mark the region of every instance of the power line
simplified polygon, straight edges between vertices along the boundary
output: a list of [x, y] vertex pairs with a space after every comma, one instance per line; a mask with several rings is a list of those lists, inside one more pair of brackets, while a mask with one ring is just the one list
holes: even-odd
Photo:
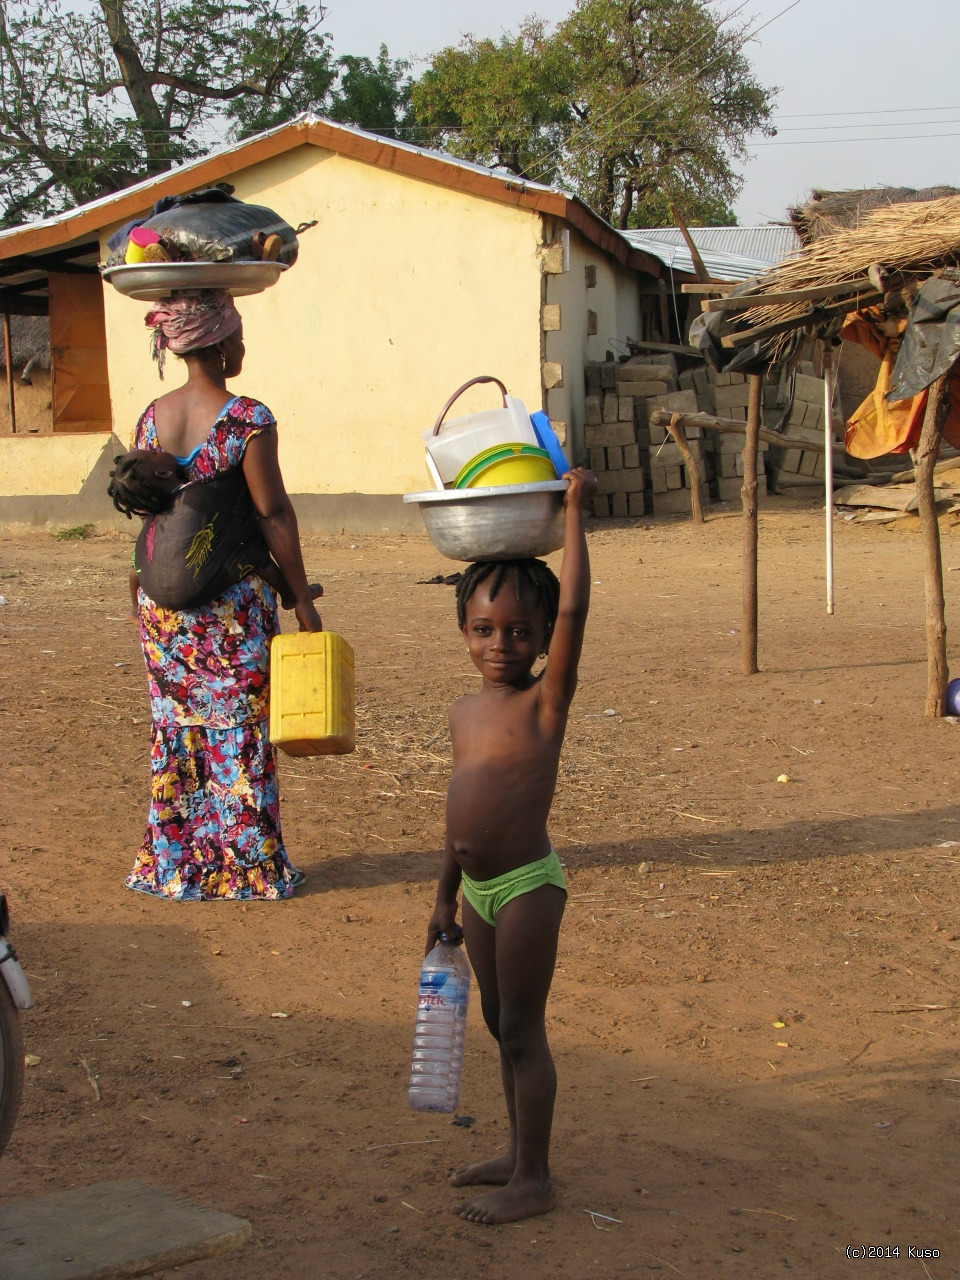
[[857, 143], [861, 145], [874, 142], [904, 142], [917, 140], [960, 137], [960, 133], [937, 133], [921, 135], [886, 135], [881, 137], [825, 139], [789, 139], [775, 139], [747, 144], [750, 148], [764, 146], [785, 146], [812, 145], [829, 146], [841, 143]]
[[877, 109], [858, 111], [851, 111], [843, 109], [832, 111], [802, 113], [782, 114], [775, 116], [776, 119], [806, 118], [822, 117], [826, 116], [835, 117], [839, 115], [856, 116], [884, 114], [901, 114], [927, 112], [952, 111], [960, 110], [959, 106], [948, 106], [946, 107], [922, 107]]
[[786, 132], [816, 132], [834, 130], [855, 129], [864, 129], [880, 127], [914, 128], [919, 127], [930, 127], [960, 123], [960, 119], [945, 119], [947, 120], [916, 122], [912, 121], [891, 121], [856, 124], [849, 123], [834, 125], [806, 126], [788, 126], [778, 130], [778, 134]]

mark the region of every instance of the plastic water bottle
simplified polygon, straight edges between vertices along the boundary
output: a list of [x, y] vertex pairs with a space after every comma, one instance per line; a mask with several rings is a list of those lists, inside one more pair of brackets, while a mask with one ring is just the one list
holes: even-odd
[[408, 1100], [413, 1110], [449, 1113], [455, 1111], [459, 1098], [470, 984], [470, 966], [461, 949], [462, 935], [458, 928], [456, 933], [442, 934], [438, 942], [425, 958], [421, 969]]

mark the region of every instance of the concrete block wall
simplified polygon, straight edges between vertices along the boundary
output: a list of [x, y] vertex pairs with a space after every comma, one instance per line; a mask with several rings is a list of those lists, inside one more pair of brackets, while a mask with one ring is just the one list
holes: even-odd
[[[718, 417], [746, 423], [749, 398], [749, 387], [746, 375], [735, 372], [717, 372], [708, 366], [703, 366], [679, 374], [679, 382], [684, 394], [696, 397], [696, 410]], [[744, 435], [707, 431], [703, 432], [703, 453], [710, 496], [713, 500], [724, 502], [739, 499], [742, 486]], [[764, 385], [762, 418], [765, 426], [774, 427], [779, 412], [776, 408], [777, 379]], [[767, 444], [761, 440], [758, 447], [757, 470], [757, 495], [766, 494], [766, 479], [764, 461]]]
[[[696, 461], [697, 475], [692, 477], [667, 428], [649, 424], [654, 409], [691, 414], [699, 412], [746, 423], [749, 395], [748, 376], [734, 372], [717, 372], [704, 365], [678, 373], [675, 356], [650, 354], [586, 366], [585, 437], [590, 465], [598, 477], [599, 491], [593, 508], [597, 517], [689, 513], [692, 483], [701, 485], [701, 502], [739, 500], [742, 485], [744, 436], [687, 429], [688, 444]], [[793, 378], [793, 400], [784, 425], [791, 438], [822, 441], [824, 384], [810, 362], [800, 362]], [[824, 455], [794, 446], [781, 448], [758, 442], [757, 495], [767, 494], [766, 455], [769, 449], [773, 477], [787, 471], [811, 477], [823, 476]], [[782, 427], [790, 386], [770, 371], [763, 382], [762, 424], [772, 430]]]
[[[824, 381], [816, 375], [812, 362], [799, 362], [794, 378], [793, 399], [784, 429], [792, 439], [808, 440], [822, 444], [824, 439]], [[825, 474], [825, 457], [822, 452], [804, 449], [800, 446], [791, 445], [784, 447], [774, 447], [771, 452], [771, 475], [775, 486], [782, 474], [812, 478], [823, 478]]]
[[598, 477], [599, 490], [594, 509], [597, 516], [630, 516], [690, 512], [690, 483], [700, 483], [704, 502], [708, 501], [705, 467], [699, 438], [690, 438], [691, 451], [697, 460], [698, 475], [691, 479], [681, 454], [664, 427], [651, 427], [649, 420], [652, 409], [664, 407], [683, 412], [696, 412], [696, 398], [678, 390], [676, 358], [671, 354], [634, 356], [623, 362], [612, 361], [587, 366], [586, 435], [590, 465]]
[[645, 404], [648, 389], [665, 385], [664, 378], [672, 376], [672, 371], [661, 363], [630, 369], [615, 360], [586, 365], [585, 435], [590, 467], [598, 477], [598, 493], [594, 503], [594, 515], [601, 517], [644, 516], [650, 509], [649, 434], [640, 427], [637, 404]]

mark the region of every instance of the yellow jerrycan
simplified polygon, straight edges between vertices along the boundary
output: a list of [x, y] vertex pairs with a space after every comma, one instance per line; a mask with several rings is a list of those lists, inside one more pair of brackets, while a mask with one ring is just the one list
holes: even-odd
[[272, 638], [270, 655], [270, 700], [269, 733], [271, 742], [287, 754], [301, 756], [351, 753], [355, 748], [354, 654], [348, 642], [336, 633], [325, 631], [282, 634]]

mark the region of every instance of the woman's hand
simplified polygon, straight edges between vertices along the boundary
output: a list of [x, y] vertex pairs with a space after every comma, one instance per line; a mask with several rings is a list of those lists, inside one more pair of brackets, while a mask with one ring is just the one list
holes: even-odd
[[293, 608], [301, 631], [314, 632], [319, 632], [323, 630], [322, 621], [312, 599], [305, 601], [297, 602]]

